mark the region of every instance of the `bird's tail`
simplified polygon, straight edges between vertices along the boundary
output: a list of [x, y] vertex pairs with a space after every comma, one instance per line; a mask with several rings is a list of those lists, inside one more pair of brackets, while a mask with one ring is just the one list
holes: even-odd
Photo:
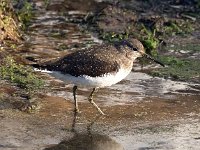
[[55, 68], [55, 66], [53, 62], [56, 62], [57, 58], [56, 59], [54, 58], [55, 59], [45, 60], [34, 60], [36, 59], [30, 61], [32, 62], [28, 64], [33, 67], [35, 71], [50, 71]]
[[49, 68], [45, 65], [37, 64], [30, 64], [33, 68], [41, 69], [41, 70]]

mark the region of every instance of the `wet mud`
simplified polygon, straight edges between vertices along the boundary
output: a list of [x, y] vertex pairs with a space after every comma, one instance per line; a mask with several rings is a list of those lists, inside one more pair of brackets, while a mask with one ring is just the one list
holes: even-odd
[[[148, 84], [154, 87], [145, 86], [145, 79], [136, 79], [137, 73], [131, 73], [126, 79], [120, 83], [115, 85], [110, 88], [100, 89], [95, 96], [96, 102], [106, 114], [106, 116], [99, 115], [95, 108], [87, 101], [87, 97], [90, 91], [87, 89], [79, 89], [78, 95], [80, 114], [75, 115], [73, 111], [74, 107], [72, 93], [72, 85], [63, 86], [61, 82], [57, 83], [58, 88], [49, 93], [40, 95], [40, 109], [36, 112], [32, 114], [28, 114], [17, 110], [3, 109], [0, 111], [1, 123], [1, 132], [0, 136], [2, 149], [45, 149], [49, 150], [58, 149], [69, 149], [73, 150], [84, 149], [122, 149], [130, 150], [135, 149], [198, 149], [200, 145], [199, 139], [200, 135], [199, 117], [200, 109], [199, 89], [194, 87], [198, 85], [191, 86], [184, 82], [180, 83], [172, 81], [168, 81], [181, 86], [179, 87], [170, 87], [166, 88], [161, 84]], [[155, 82], [156, 78], [146, 77], [146, 83], [150, 79]], [[163, 93], [158, 90], [151, 90], [158, 88], [164, 91]], [[166, 84], [166, 80], [157, 78]], [[148, 76], [140, 73], [139, 77]]]
[[[117, 84], [107, 88], [100, 89], [95, 95], [94, 100], [104, 112], [105, 116], [99, 115], [95, 108], [88, 102], [87, 97], [92, 89], [82, 88], [78, 89], [77, 97], [81, 113], [77, 114], [74, 113], [74, 108], [72, 90], [73, 85], [67, 85], [62, 82], [44, 73], [39, 74], [48, 81], [47, 93], [41, 92], [38, 97], [37, 102], [40, 108], [33, 113], [26, 113], [13, 108], [13, 106], [1, 98], [4, 97], [0, 94], [0, 149], [5, 150], [85, 150], [148, 150], [152, 149], [167, 150], [198, 150], [200, 146], [200, 83], [181, 81], [174, 81], [157, 77], [153, 77], [143, 72], [139, 64], [135, 64], [134, 69], [124, 80]], [[24, 58], [34, 58], [37, 62], [59, 57], [71, 51], [88, 47], [92, 45], [101, 43], [102, 41], [98, 39], [91, 33], [87, 32], [83, 32], [77, 24], [91, 9], [96, 9], [90, 6], [94, 6], [98, 2], [84, 3], [84, 7], [80, 7], [80, 3], [71, 3], [67, 1], [56, 1], [52, 0], [44, 10], [43, 1], [34, 0], [37, 10], [29, 31], [29, 39], [18, 54]], [[6, 93], [9, 100], [11, 100], [8, 95], [18, 89], [6, 87], [0, 87], [0, 93]], [[194, 52], [199, 55], [198, 51]]]

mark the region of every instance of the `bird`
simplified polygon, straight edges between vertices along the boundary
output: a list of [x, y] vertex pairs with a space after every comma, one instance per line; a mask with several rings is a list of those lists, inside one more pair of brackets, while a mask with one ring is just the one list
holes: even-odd
[[97, 110], [100, 114], [105, 115], [105, 114], [98, 106], [94, 101], [93, 97], [95, 92], [100, 88], [108, 87], [117, 83], [124, 79], [132, 70], [133, 64], [136, 58], [144, 56], [163, 66], [164, 64], [157, 60], [156, 60], [146, 53], [143, 45], [138, 39], [133, 38], [131, 39], [123, 40], [112, 43], [104, 43], [100, 45], [95, 45], [91, 47], [82, 50], [78, 50], [64, 56], [53, 61], [48, 61], [44, 63], [38, 63], [33, 65], [34, 68], [38, 68], [41, 70], [47, 70], [50, 75], [63, 81], [67, 83], [73, 84], [74, 111], [79, 113], [78, 100], [77, 102], [76, 92], [79, 87], [84, 87], [93, 88], [88, 98], [88, 100]]

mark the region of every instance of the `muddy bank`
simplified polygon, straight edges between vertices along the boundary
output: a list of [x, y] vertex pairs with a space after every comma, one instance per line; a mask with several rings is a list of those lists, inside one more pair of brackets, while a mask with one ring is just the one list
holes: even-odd
[[[5, 108], [0, 110], [1, 124], [1, 129], [0, 140], [2, 149], [22, 149], [26, 150], [43, 149], [75, 149], [96, 147], [104, 145], [104, 149], [112, 147], [121, 149], [122, 147], [126, 150], [139, 149], [147, 149], [151, 148], [158, 149], [199, 149], [199, 115], [200, 111], [199, 90], [195, 85], [191, 86], [185, 82], [176, 82], [157, 78], [153, 78], [147, 75], [139, 73], [131, 73], [125, 80], [109, 88], [102, 89], [94, 96], [97, 103], [108, 116], [99, 116], [95, 108], [87, 101], [87, 97], [90, 91], [87, 89], [79, 89], [78, 93], [78, 97], [81, 113], [75, 116], [73, 112], [74, 108], [72, 92], [72, 85], [65, 85], [61, 82], [53, 81], [55, 86], [54, 90], [47, 95], [41, 94], [38, 100], [40, 104], [40, 109], [30, 114], [15, 110]], [[180, 86], [164, 86], [166, 82], [170, 82], [175, 85]], [[156, 83], [160, 80], [160, 84]]]
[[[101, 145], [108, 146], [108, 148], [114, 144], [116, 146], [120, 148], [122, 147], [127, 150], [146, 148], [163, 149], [186, 149], [190, 148], [198, 150], [199, 144], [199, 106], [195, 107], [189, 105], [195, 100], [195, 96], [188, 96], [180, 97], [182, 101], [180, 105], [179, 102], [169, 102], [169, 100], [161, 99], [157, 100], [153, 98], [149, 98], [148, 101], [124, 105], [105, 106], [100, 105], [109, 116], [105, 116], [101, 117], [96, 114], [96, 110], [88, 103], [84, 102], [78, 103], [80, 104], [81, 114], [80, 114], [74, 118], [73, 109], [73, 102], [59, 97], [50, 97], [42, 96], [42, 107], [39, 112], [32, 114], [23, 113], [15, 110], [0, 110], [1, 122], [1, 132], [0, 136], [2, 149], [24, 149], [28, 150], [39, 149], [65, 149], [69, 148], [73, 149], [84, 148], [88, 146]], [[77, 140], [79, 144], [77, 146]], [[90, 142], [87, 144], [84, 142]]]
[[[165, 79], [161, 77], [153, 77], [147, 74], [149, 68], [153, 70], [159, 67], [153, 64], [142, 66], [139, 62], [135, 63], [133, 72], [125, 79], [119, 83], [111, 87], [100, 89], [95, 96], [95, 101], [108, 116], [99, 117], [97, 112], [87, 100], [89, 94], [91, 89], [82, 88], [78, 89], [78, 97], [81, 113], [75, 116], [73, 112], [74, 106], [72, 92], [72, 85], [67, 85], [61, 81], [51, 77], [45, 73], [35, 73], [45, 80], [45, 89], [38, 91], [37, 96], [32, 99], [22, 93], [22, 90], [14, 84], [7, 81], [2, 81], [0, 88], [0, 149], [7, 150], [13, 149], [20, 150], [33, 150], [44, 149], [48, 150], [59, 149], [82, 149], [86, 148], [91, 149], [99, 147], [105, 149], [123, 149], [127, 150], [168, 149], [180, 150], [185, 149], [191, 149], [198, 150], [200, 146], [200, 128], [199, 124], [200, 104], [200, 87], [197, 74], [195, 79], [191, 82], [185, 79], [181, 81], [169, 78]], [[74, 50], [82, 49], [103, 42], [97, 38], [96, 34], [90, 31], [86, 31], [80, 24], [89, 11], [96, 10], [95, 5], [99, 6], [97, 1], [88, 1], [88, 3], [67, 1], [56, 1], [52, 0], [45, 4], [44, 1], [34, 0], [35, 10], [35, 14], [28, 31], [28, 38], [25, 44], [18, 47], [17, 51], [5, 51], [3, 57], [9, 53], [13, 55], [17, 62], [28, 64], [43, 61], [62, 56]], [[165, 55], [174, 55], [181, 58], [188, 58], [192, 61], [195, 60], [199, 61], [199, 33], [195, 31], [192, 35], [184, 37], [174, 36], [168, 39], [169, 44], [166, 51], [161, 51]], [[20, 111], [14, 105], [16, 101], [27, 102], [27, 99], [37, 103], [37, 109], [28, 113]], [[138, 1], [130, 1], [132, 4], [130, 10], [134, 9], [140, 13], [150, 7], [146, 2], [143, 8], [139, 7], [142, 2]], [[172, 9], [176, 12], [182, 11], [173, 6], [168, 9], [165, 1], [158, 4], [167, 12]], [[161, 13], [157, 7], [152, 7], [156, 14]], [[123, 2], [124, 8], [128, 7], [130, 2]], [[172, 62], [177, 61], [180, 66], [185, 64], [172, 58]], [[188, 7], [188, 11], [193, 9]], [[100, 6], [104, 7], [105, 3]], [[155, 2], [151, 5], [155, 6]], [[195, 43], [197, 46], [193, 47]]]

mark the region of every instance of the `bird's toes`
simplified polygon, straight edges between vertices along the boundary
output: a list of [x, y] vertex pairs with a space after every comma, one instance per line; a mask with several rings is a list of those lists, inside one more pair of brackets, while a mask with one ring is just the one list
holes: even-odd
[[76, 113], [80, 113], [80, 110], [77, 108], [75, 108], [74, 111]]

